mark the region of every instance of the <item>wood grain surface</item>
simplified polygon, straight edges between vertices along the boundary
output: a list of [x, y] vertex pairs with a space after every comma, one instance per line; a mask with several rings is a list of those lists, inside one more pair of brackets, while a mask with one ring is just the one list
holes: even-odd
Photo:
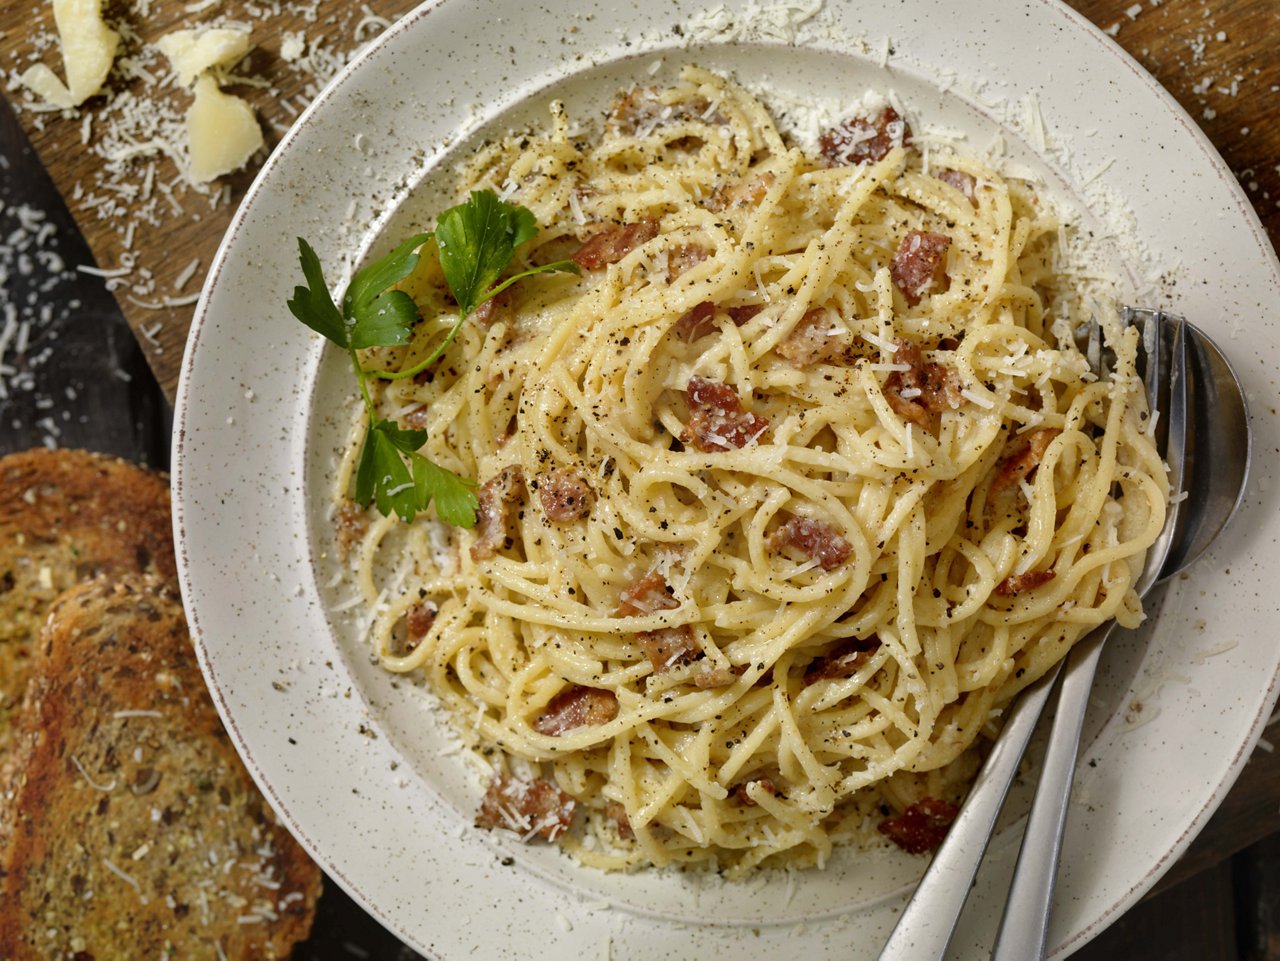
[[[128, 27], [123, 59], [109, 82], [113, 98], [91, 102], [73, 115], [19, 109], [23, 124], [84, 231], [100, 267], [119, 273], [109, 281], [163, 388], [172, 399], [195, 296], [232, 214], [262, 160], [204, 193], [184, 184], [175, 159], [155, 147], [156, 132], [174, 137], [190, 95], [183, 89], [146, 79], [167, 74], [165, 62], [145, 45], [170, 31], [221, 17], [252, 23], [255, 49], [237, 74], [250, 79], [229, 89], [253, 103], [270, 148], [338, 66], [391, 20], [413, 7], [413, 0], [109, 0], [108, 16]], [[1280, 126], [1274, 119], [1280, 93], [1280, 0], [1069, 0], [1070, 5], [1111, 35], [1179, 101], [1222, 154], [1251, 201], [1274, 244], [1280, 244]], [[1280, 828], [1280, 756], [1259, 751], [1249, 763], [1235, 790], [1165, 883], [1170, 884], [1206, 870]], [[62, 69], [50, 40], [52, 28], [49, 0], [0, 0], [0, 65], [10, 79], [8, 96], [22, 106], [13, 78], [37, 59]], [[301, 40], [306, 54], [289, 60]]]

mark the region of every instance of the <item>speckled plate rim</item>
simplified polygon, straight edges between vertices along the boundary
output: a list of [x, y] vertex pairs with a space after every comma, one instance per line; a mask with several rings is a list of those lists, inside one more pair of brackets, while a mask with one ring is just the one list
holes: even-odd
[[[874, 957], [897, 903], [802, 927], [765, 924], [750, 938], [735, 928], [673, 924], [588, 903], [531, 875], [495, 870], [492, 847], [430, 829], [457, 816], [429, 789], [393, 775], [400, 758], [387, 737], [370, 741], [368, 724], [379, 708], [352, 685], [316, 628], [326, 625], [312, 569], [306, 511], [307, 416], [320, 350], [281, 307], [295, 280], [294, 235], [313, 237], [327, 265], [347, 263], [422, 167], [420, 147], [356, 137], [374, 128], [389, 135], [408, 120], [390, 115], [395, 97], [422, 91], [388, 68], [454, 50], [429, 76], [454, 96], [411, 122], [441, 142], [470, 127], [475, 117], [458, 98], [490, 92], [504, 104], [520, 97], [520, 84], [579, 68], [560, 61], [581, 53], [581, 65], [623, 57], [669, 42], [618, 36], [633, 27], [633, 11], [589, 2], [555, 14], [574, 34], [547, 26], [550, 11], [510, 13], [499, 0], [442, 0], [408, 15], [327, 88], [284, 139], [236, 214], [197, 307], [179, 386], [173, 464], [180, 576], [196, 646], [216, 703], [254, 778], [312, 855], [380, 920], [428, 955], [537, 957], [609, 943], [614, 958], [700, 957], [729, 945], [748, 958], [803, 948], [816, 957]], [[973, 102], [1034, 91], [1050, 130], [1083, 132], [1072, 148], [1075, 181], [1130, 201], [1134, 229], [1183, 279], [1170, 301], [1220, 339], [1253, 398], [1275, 396], [1267, 361], [1280, 355], [1280, 274], [1274, 254], [1237, 183], [1192, 121], [1144, 71], [1076, 14], [1051, 0], [967, 1], [963, 23], [938, 17], [935, 3], [913, 0], [891, 8], [831, 5], [820, 15], [842, 25], [851, 56], [869, 61], [894, 44], [888, 66], [934, 75], [946, 87], [967, 62], [980, 65], [985, 86], [972, 92]], [[1276, 512], [1264, 482], [1274, 474], [1275, 419], [1255, 415], [1255, 481], [1240, 519], [1159, 612], [1160, 625], [1206, 623], [1207, 641], [1198, 645], [1189, 627], [1133, 669], [1132, 691], [1157, 690], [1161, 716], [1139, 728], [1113, 716], [1086, 753], [1067, 836], [1091, 839], [1067, 852], [1053, 937], [1056, 956], [1074, 951], [1141, 896], [1185, 848], [1229, 789], [1271, 712], [1280, 657], [1263, 643], [1274, 607], [1262, 588], [1280, 575]], [[955, 957], [981, 957], [998, 913], [999, 884], [981, 881], [954, 947]], [[1081, 103], [1126, 104], [1123, 133], [1117, 125]], [[684, 20], [707, 5], [679, 0], [662, 9], [671, 23]], [[998, 880], [1013, 846], [998, 844], [990, 874]], [[518, 56], [498, 41], [513, 30], [523, 39]], [[818, 37], [814, 45], [840, 48], [843, 40]], [[325, 233], [345, 218], [351, 231]], [[1234, 337], [1247, 328], [1249, 352]]]

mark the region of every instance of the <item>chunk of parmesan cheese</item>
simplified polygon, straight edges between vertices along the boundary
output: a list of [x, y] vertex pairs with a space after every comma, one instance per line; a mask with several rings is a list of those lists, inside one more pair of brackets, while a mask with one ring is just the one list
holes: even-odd
[[22, 83], [35, 94], [51, 104], [65, 109], [77, 106], [100, 91], [111, 67], [120, 42], [120, 35], [105, 24], [102, 15], [102, 0], [53, 0], [53, 11], [60, 44], [66, 79], [65, 83], [45, 64], [32, 65], [20, 78]]
[[250, 105], [243, 100], [220, 90], [215, 80], [206, 73], [195, 82], [194, 100], [186, 115], [190, 155], [189, 175], [195, 183], [205, 183], [242, 167], [263, 144], [262, 132]]
[[161, 37], [155, 44], [169, 60], [181, 85], [188, 86], [201, 74], [214, 68], [232, 66], [248, 53], [250, 46], [248, 28], [221, 27], [178, 30]]

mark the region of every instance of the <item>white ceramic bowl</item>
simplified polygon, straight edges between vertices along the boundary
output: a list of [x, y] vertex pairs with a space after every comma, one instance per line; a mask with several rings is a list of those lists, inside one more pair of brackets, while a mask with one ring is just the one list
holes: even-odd
[[[688, 0], [648, 7], [578, 0], [552, 9], [487, 0], [439, 0], [404, 18], [317, 99], [268, 162], [227, 234], [196, 312], [179, 388], [173, 483], [182, 585], [198, 650], [218, 707], [249, 768], [280, 815], [324, 868], [377, 917], [420, 951], [435, 957], [703, 958], [730, 949], [736, 958], [874, 958], [924, 861], [895, 853], [842, 854], [826, 872], [770, 874], [737, 886], [658, 872], [611, 876], [580, 868], [553, 849], [470, 827], [482, 788], [423, 694], [372, 665], [356, 621], [326, 612], [339, 602], [324, 530], [331, 467], [355, 398], [347, 366], [288, 314], [284, 303], [299, 278], [295, 237], [309, 238], [338, 287], [365, 252], [407, 233], [441, 206], [431, 175], [448, 167], [475, 133], [542, 118], [553, 95], [586, 112], [635, 79], [671, 77], [684, 61], [728, 71], [784, 104], [853, 102], [867, 89], [892, 89], [924, 124], [964, 132], [975, 151], [1002, 137], [1011, 162], [1035, 171], [1098, 232], [1116, 234], [1111, 249], [1143, 294], [1188, 315], [1217, 339], [1236, 364], [1256, 409], [1272, 409], [1274, 359], [1280, 356], [1280, 271], [1266, 237], [1230, 173], [1183, 111], [1104, 35], [1052, 0], [911, 0], [885, 5], [831, 3], [801, 25], [742, 0], [708, 11]], [[1127, 638], [1108, 651], [1082, 757], [1051, 937], [1058, 957], [1080, 946], [1134, 902], [1185, 848], [1236, 778], [1272, 708], [1280, 653], [1271, 636], [1276, 604], [1264, 586], [1280, 582], [1279, 513], [1266, 484], [1276, 469], [1277, 427], [1271, 413], [1255, 418], [1257, 462], [1243, 516], [1162, 603], [1150, 637]], [[957, 959], [986, 956], [1018, 836], [997, 837], [952, 950]]]

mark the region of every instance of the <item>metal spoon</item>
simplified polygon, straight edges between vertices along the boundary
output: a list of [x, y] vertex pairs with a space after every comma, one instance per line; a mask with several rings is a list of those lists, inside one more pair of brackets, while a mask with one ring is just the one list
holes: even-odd
[[[931, 961], [943, 958], [1013, 778], [1059, 673], [1057, 668], [1023, 691], [1004, 713], [1004, 725], [961, 810], [879, 956], [879, 961]], [[1201, 449], [1187, 461], [1187, 487], [1194, 491], [1179, 512], [1186, 520], [1175, 529], [1174, 540], [1160, 572], [1161, 581], [1177, 574], [1195, 560], [1235, 513], [1243, 494], [1252, 444], [1243, 392], [1229, 365], [1212, 340], [1189, 323], [1185, 325], [1187, 336], [1188, 445], [1199, 444]]]
[[[1095, 632], [1073, 648], [1065, 663], [1055, 720], [1050, 733], [1036, 791], [992, 957], [993, 961], [1037, 961], [1044, 958], [1062, 839], [1084, 717], [1101, 650], [1110, 631]], [[1171, 474], [1180, 474], [1183, 489], [1190, 494], [1173, 519], [1170, 546], [1181, 539], [1183, 564], [1196, 557], [1233, 514], [1241, 496], [1249, 462], [1250, 433], [1238, 382], [1215, 345], [1202, 349], [1201, 358], [1219, 360], [1240, 403], [1210, 407], [1206, 397], [1198, 414], [1204, 426], [1198, 439], [1208, 448], [1193, 453], [1190, 387], [1175, 397], [1169, 419], [1173, 430], [1184, 431], [1181, 464], [1170, 458]], [[1202, 467], [1201, 490], [1185, 471], [1192, 456], [1198, 456]], [[1158, 576], [1144, 577], [1138, 586], [1139, 596], [1145, 596]], [[1216, 476], [1220, 471], [1238, 486], [1218, 487]], [[1228, 448], [1222, 466], [1213, 455], [1215, 446]], [[1168, 550], [1160, 571], [1178, 562]], [[1212, 376], [1205, 383], [1210, 392], [1221, 392]], [[1192, 519], [1193, 507], [1204, 513]], [[1229, 422], [1218, 423], [1224, 411]], [[1212, 511], [1221, 507], [1221, 521]]]

